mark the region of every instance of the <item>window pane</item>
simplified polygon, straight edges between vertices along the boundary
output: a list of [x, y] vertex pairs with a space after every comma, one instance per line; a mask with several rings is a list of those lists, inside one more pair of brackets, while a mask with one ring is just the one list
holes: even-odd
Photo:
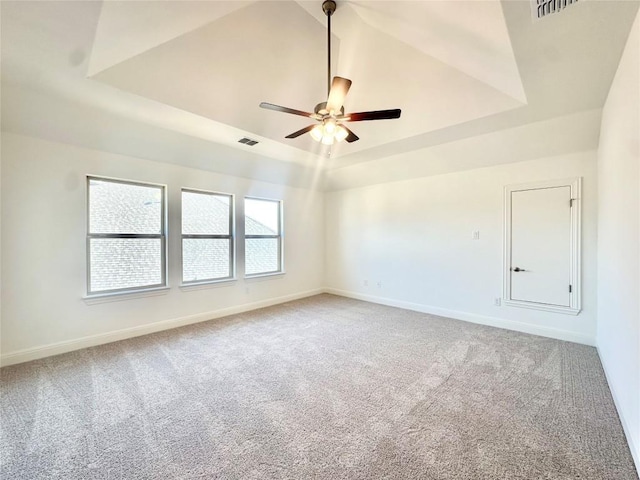
[[162, 187], [135, 185], [96, 179], [90, 179], [89, 186], [89, 233], [161, 234], [162, 226]]
[[230, 240], [226, 239], [183, 239], [183, 282], [199, 281], [223, 278], [227, 278], [231, 276], [230, 265]]
[[252, 239], [246, 239], [245, 244], [246, 260], [245, 273], [248, 275], [263, 273], [274, 272], [280, 270], [279, 261], [279, 239], [275, 238], [256, 238]]
[[229, 235], [230, 207], [231, 196], [182, 191], [182, 233], [188, 235], [204, 234], [215, 235]]
[[279, 214], [280, 202], [276, 201], [245, 198], [245, 235], [279, 235]]
[[98, 239], [94, 238], [89, 241], [91, 270], [90, 279], [92, 292], [97, 292], [110, 290], [158, 285], [162, 284], [162, 243], [160, 239], [142, 239], [134, 238]]

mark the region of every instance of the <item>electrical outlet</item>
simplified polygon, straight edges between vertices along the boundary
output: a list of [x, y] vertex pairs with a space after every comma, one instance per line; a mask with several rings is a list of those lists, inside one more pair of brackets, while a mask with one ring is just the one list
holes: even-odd
[[472, 234], [472, 239], [475, 240], [479, 240], [480, 236], [480, 231], [473, 231]]
[[368, 280], [364, 279], [366, 280], [363, 280], [363, 286], [367, 287], [368, 285]]
[[501, 298], [498, 297], [494, 299], [494, 305], [497, 306], [501, 306]]
[[382, 282], [380, 281], [377, 282], [377, 287], [380, 288], [382, 288]]

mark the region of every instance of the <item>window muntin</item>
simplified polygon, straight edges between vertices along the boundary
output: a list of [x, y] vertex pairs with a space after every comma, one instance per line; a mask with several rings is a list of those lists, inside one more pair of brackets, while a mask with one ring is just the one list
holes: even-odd
[[233, 196], [220, 193], [182, 189], [182, 284], [202, 283], [230, 279], [234, 278], [233, 203]]
[[273, 200], [245, 197], [245, 276], [251, 276], [282, 272], [282, 202], [278, 200]]
[[165, 190], [164, 186], [95, 177], [87, 177], [88, 204], [87, 253], [88, 266], [87, 291], [88, 295], [132, 291], [166, 286]]

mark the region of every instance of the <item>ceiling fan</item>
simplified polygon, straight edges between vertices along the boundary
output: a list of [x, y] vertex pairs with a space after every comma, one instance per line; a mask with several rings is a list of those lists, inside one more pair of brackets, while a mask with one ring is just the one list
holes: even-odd
[[328, 69], [327, 73], [328, 93], [327, 101], [316, 105], [313, 113], [303, 111], [264, 102], [260, 103], [261, 108], [307, 117], [318, 121], [319, 123], [310, 125], [288, 135], [284, 138], [295, 138], [309, 132], [315, 140], [327, 145], [331, 145], [336, 141], [345, 140], [350, 143], [360, 139], [343, 123], [350, 122], [391, 119], [400, 118], [401, 109], [394, 109], [362, 112], [345, 114], [343, 104], [352, 82], [348, 79], [336, 75], [331, 81], [331, 17], [336, 9], [336, 2], [332, 0], [325, 0], [321, 6], [328, 19]]

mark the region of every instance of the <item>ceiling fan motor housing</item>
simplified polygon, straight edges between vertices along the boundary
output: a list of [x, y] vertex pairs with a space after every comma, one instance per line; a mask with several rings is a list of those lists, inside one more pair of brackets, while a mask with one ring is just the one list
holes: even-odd
[[[314, 113], [315, 113], [322, 116], [327, 116], [331, 113], [327, 110], [326, 105], [327, 107], [327, 102], [321, 102], [316, 105], [314, 109]], [[334, 112], [334, 114], [337, 113], [337, 115], [344, 115], [344, 106], [342, 106], [339, 112]]]

